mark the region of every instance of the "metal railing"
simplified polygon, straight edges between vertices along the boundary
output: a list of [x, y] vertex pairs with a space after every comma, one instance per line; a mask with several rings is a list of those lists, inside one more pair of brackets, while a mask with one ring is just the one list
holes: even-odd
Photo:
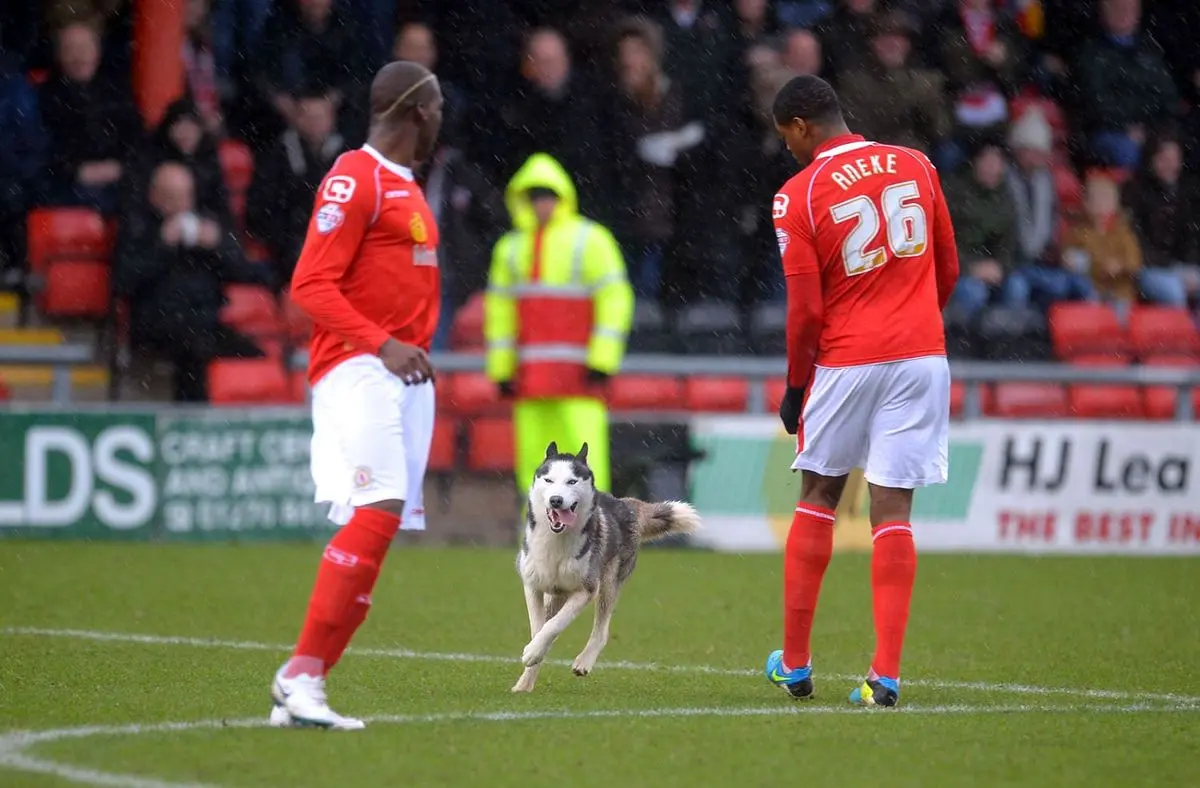
[[70, 368], [94, 363], [93, 347], [85, 344], [61, 344], [59, 345], [0, 345], [0, 367], [7, 365], [47, 365], [52, 367], [51, 398], [55, 404], [64, 404], [70, 402], [72, 388]]
[[[982, 385], [995, 382], [1080, 383], [1170, 387], [1175, 389], [1175, 418], [1189, 422], [1194, 416], [1189, 388], [1200, 387], [1200, 368], [1137, 366], [1113, 367], [1084, 367], [1052, 363], [950, 361], [951, 378], [965, 384], [964, 418], [973, 419], [983, 416]], [[766, 379], [782, 377], [786, 372], [786, 360], [781, 357], [734, 357], [655, 354], [634, 354], [626, 357], [621, 368], [621, 373], [688, 376], [737, 376], [749, 379], [750, 387], [747, 413], [763, 413], [767, 410]], [[433, 353], [430, 358], [436, 370], [447, 372], [478, 372], [484, 369], [483, 355], [475, 353]], [[292, 363], [302, 368], [307, 362], [307, 353], [299, 350]]]

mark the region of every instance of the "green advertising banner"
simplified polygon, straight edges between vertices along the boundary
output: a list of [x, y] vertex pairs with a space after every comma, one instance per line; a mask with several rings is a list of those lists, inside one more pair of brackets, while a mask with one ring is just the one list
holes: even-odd
[[0, 413], [0, 451], [6, 459], [0, 479], [0, 536], [124, 539], [204, 540], [306, 538], [327, 538], [334, 527], [314, 503], [309, 464], [311, 424], [308, 413], [297, 408], [248, 411], [208, 410], [147, 412], [130, 411], [98, 412], [17, 411]]

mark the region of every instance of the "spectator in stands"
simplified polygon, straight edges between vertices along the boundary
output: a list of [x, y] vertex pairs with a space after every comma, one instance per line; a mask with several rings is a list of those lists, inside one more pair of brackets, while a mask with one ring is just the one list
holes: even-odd
[[425, 195], [440, 231], [437, 253], [441, 274], [442, 300], [440, 320], [433, 342], [434, 350], [449, 349], [450, 332], [455, 314], [473, 293], [486, 288], [491, 249], [497, 240], [509, 227], [508, 214], [501, 194], [461, 150], [448, 143], [452, 136], [439, 138], [439, 145], [425, 171], [423, 181]]
[[16, 59], [6, 52], [0, 50], [0, 138], [4, 141], [0, 148], [0, 289], [17, 286], [23, 278], [25, 257], [24, 215], [38, 197], [39, 181], [45, 161], [44, 136], [37, 108], [37, 95], [18, 66]]
[[850, 128], [870, 139], [912, 147], [929, 154], [951, 135], [952, 123], [944, 97], [944, 76], [935, 72], [909, 65], [911, 38], [916, 32], [912, 22], [905, 14], [890, 12], [876, 19], [869, 38], [870, 60], [859, 68], [838, 74], [840, 95]]
[[999, 145], [986, 143], [980, 146], [974, 155], [969, 173], [946, 178], [945, 189], [955, 229], [962, 271], [952, 299], [953, 308], [963, 317], [969, 319], [1002, 294], [1006, 278], [1012, 270], [1017, 216], [1011, 195], [1005, 183], [1006, 161]]
[[59, 30], [56, 37], [56, 74], [42, 87], [39, 102], [43, 126], [48, 136], [50, 202], [60, 205], [86, 205], [110, 214], [117, 206], [118, 184], [124, 175], [126, 156], [138, 149], [143, 133], [139, 114], [126, 87], [97, 76], [101, 55], [99, 31], [89, 23], [75, 22]]
[[825, 72], [838, 77], [847, 72], [867, 68], [871, 63], [872, 46], [870, 42], [875, 28], [875, 17], [878, 5], [877, 0], [838, 0], [837, 5], [831, 15], [815, 28], [825, 54]]
[[538, 27], [527, 36], [521, 62], [522, 85], [510, 100], [501, 104], [499, 117], [488, 116], [489, 123], [479, 130], [486, 134], [490, 161], [481, 161], [482, 166], [497, 165], [492, 173], [494, 182], [506, 181], [526, 159], [535, 152], [546, 152], [559, 162], [576, 177], [581, 213], [595, 217], [609, 217], [617, 198], [614, 190], [611, 121], [604, 98], [598, 91], [576, 80], [566, 40], [557, 30]]
[[745, 44], [749, 45], [760, 41], [776, 32], [778, 28], [778, 22], [774, 8], [768, 0], [735, 0], [734, 7], [738, 21], [739, 31]]
[[1189, 293], [1195, 294], [1200, 284], [1200, 233], [1200, 201], [1194, 182], [1183, 174], [1183, 150], [1178, 138], [1169, 132], [1154, 135], [1147, 143], [1145, 162], [1136, 176], [1126, 183], [1123, 197], [1145, 258], [1140, 280], [1141, 293], [1151, 302], [1180, 307], [1187, 306]]
[[232, 86], [228, 80], [228, 73], [221, 73], [218, 69], [213, 43], [212, 23], [209, 14], [209, 0], [187, 0], [185, 14], [186, 28], [182, 54], [187, 95], [191, 98], [206, 130], [211, 134], [219, 136], [223, 133], [224, 118], [222, 105], [232, 91]]
[[[296, 121], [297, 110], [294, 95], [311, 85], [319, 85], [335, 108], [342, 113], [344, 99], [358, 96], [361, 91], [356, 89], [367, 81], [370, 65], [366, 60], [355, 20], [336, 5], [338, 0], [296, 0], [294, 10], [281, 3], [265, 24], [260, 45], [260, 55], [256, 79], [261, 96], [268, 101], [275, 111], [280, 129]], [[345, 107], [348, 113], [358, 108]]]
[[782, 63], [791, 71], [793, 76], [806, 75], [821, 75], [823, 67], [823, 58], [821, 42], [819, 38], [809, 30], [801, 28], [795, 28], [787, 32], [784, 38]]
[[1018, 268], [1047, 263], [1055, 252], [1054, 243], [1058, 225], [1058, 201], [1053, 173], [1050, 167], [1052, 147], [1052, 130], [1041, 109], [1035, 106], [1027, 111], [1014, 123], [1009, 132], [1009, 144], [1014, 160], [1008, 167], [1007, 182], [1015, 208], [1017, 232], [1016, 261]]
[[220, 323], [224, 284], [232, 282], [267, 283], [267, 268], [246, 263], [235, 238], [214, 216], [197, 213], [192, 172], [178, 162], [164, 162], [152, 173], [146, 205], [137, 213], [126, 218], [121, 226], [113, 269], [113, 292], [130, 303], [134, 346], [147, 346], [169, 357], [175, 365], [174, 400], [200, 403], [207, 400], [207, 364], [216, 357], [259, 357], [263, 353], [251, 339]]
[[1171, 116], [1177, 110], [1178, 92], [1157, 43], [1139, 29], [1141, 10], [1140, 0], [1099, 0], [1103, 34], [1087, 43], [1078, 56], [1077, 72], [1093, 151], [1103, 163], [1132, 170], [1137, 166], [1141, 148], [1152, 125]]
[[185, 165], [192, 173], [197, 211], [217, 217], [225, 225], [231, 224], [229, 199], [217, 150], [217, 140], [206, 130], [201, 112], [190, 99], [181, 98], [169, 105], [145, 149], [136, 152], [123, 185], [122, 214], [138, 210], [145, 202], [151, 176], [163, 161], [173, 161]]
[[960, 137], [970, 145], [976, 137], [997, 133], [1002, 130], [1007, 118], [1008, 99], [1015, 95], [1025, 72], [1026, 52], [1022, 37], [1010, 19], [997, 8], [994, 0], [961, 0], [945, 10], [935, 25], [941, 43], [937, 61], [946, 75]]
[[663, 39], [659, 26], [646, 18], [633, 18], [622, 23], [617, 34], [616, 68], [620, 92], [615, 121], [621, 152], [619, 156], [621, 205], [624, 215], [616, 225], [624, 249], [631, 282], [638, 297], [657, 299], [660, 293], [663, 253], [675, 230], [676, 163], [681, 153], [700, 143], [704, 135], [703, 125], [688, 121], [682, 89], [678, 83], [667, 78], [662, 69]]
[[336, 158], [348, 149], [336, 126], [336, 111], [326, 91], [318, 85], [300, 92], [294, 98], [296, 113], [288, 129], [260, 155], [247, 196], [246, 229], [258, 240], [267, 245], [276, 268], [277, 282], [289, 281], [307, 230], [316, 189]]
[[[437, 41], [431, 28], [422, 22], [408, 22], [401, 26], [395, 38], [392, 49], [392, 58], [398, 60], [407, 60], [419, 63], [433, 73], [437, 73], [438, 53]], [[466, 105], [466, 98], [456, 86], [439, 76], [439, 84], [443, 97], [443, 126], [438, 138], [450, 142], [457, 142], [445, 136], [463, 132], [462, 119]]]
[[1142, 254], [1136, 237], [1121, 209], [1119, 189], [1111, 177], [1093, 173], [1086, 179], [1084, 197], [1085, 217], [1070, 226], [1064, 239], [1064, 260], [1067, 266], [1080, 273], [1089, 272], [1099, 297], [1117, 307], [1123, 316], [1138, 296], [1138, 280], [1142, 266]]

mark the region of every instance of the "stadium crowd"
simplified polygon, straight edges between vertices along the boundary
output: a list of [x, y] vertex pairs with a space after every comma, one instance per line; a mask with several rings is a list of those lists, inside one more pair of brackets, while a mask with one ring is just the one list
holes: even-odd
[[[820, 73], [839, 89], [853, 131], [926, 151], [941, 170], [955, 219], [963, 273], [946, 318], [967, 326], [992, 305], [1041, 310], [1062, 299], [1200, 307], [1200, 195], [1193, 175], [1200, 171], [1200, 3], [1160, 0], [1144, 11], [1139, 0], [492, 0], [188, 0], [183, 60], [187, 88], [154, 129], [145, 129], [132, 97], [130, 0], [43, 0], [7, 14], [0, 35], [0, 255], [5, 285], [20, 288], [25, 281], [24, 214], [34, 206], [87, 205], [114, 219], [118, 227], [111, 277], [114, 295], [130, 304], [133, 343], [161, 348], [186, 368], [222, 355], [255, 355], [255, 341], [220, 322], [224, 286], [235, 281], [285, 289], [321, 177], [338, 154], [363, 143], [367, 132], [366, 82], [390, 58], [414, 59], [439, 73], [447, 101], [441, 144], [419, 174], [439, 223], [445, 296], [438, 347], [447, 346], [454, 312], [485, 285], [492, 245], [511, 225], [502, 198], [505, 184], [529, 154], [543, 150], [558, 160], [576, 182], [581, 212], [610, 228], [619, 241], [639, 302], [672, 310], [701, 303], [722, 305], [748, 324], [755, 309], [781, 301], [783, 290], [769, 207], [773, 193], [797, 168], [775, 133], [769, 110], [775, 91], [796, 73]], [[253, 153], [253, 176], [245, 195], [231, 195], [218, 150], [227, 138], [244, 142]], [[203, 390], [176, 392], [180, 399], [202, 398]]]

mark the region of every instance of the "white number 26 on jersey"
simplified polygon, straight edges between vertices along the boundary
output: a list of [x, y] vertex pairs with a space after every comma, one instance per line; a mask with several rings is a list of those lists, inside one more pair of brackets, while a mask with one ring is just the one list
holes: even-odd
[[[879, 207], [870, 197], [858, 196], [833, 206], [830, 210], [835, 223], [855, 222], [843, 242], [842, 255], [847, 276], [856, 276], [878, 268], [886, 263], [889, 258], [888, 249], [894, 257], [915, 257], [921, 255], [927, 247], [927, 220], [923, 208], [915, 202], [920, 196], [916, 181], [907, 181], [889, 186], [882, 191]], [[866, 248], [878, 234], [881, 226], [880, 207], [882, 211], [888, 251], [881, 246], [870, 249]]]

